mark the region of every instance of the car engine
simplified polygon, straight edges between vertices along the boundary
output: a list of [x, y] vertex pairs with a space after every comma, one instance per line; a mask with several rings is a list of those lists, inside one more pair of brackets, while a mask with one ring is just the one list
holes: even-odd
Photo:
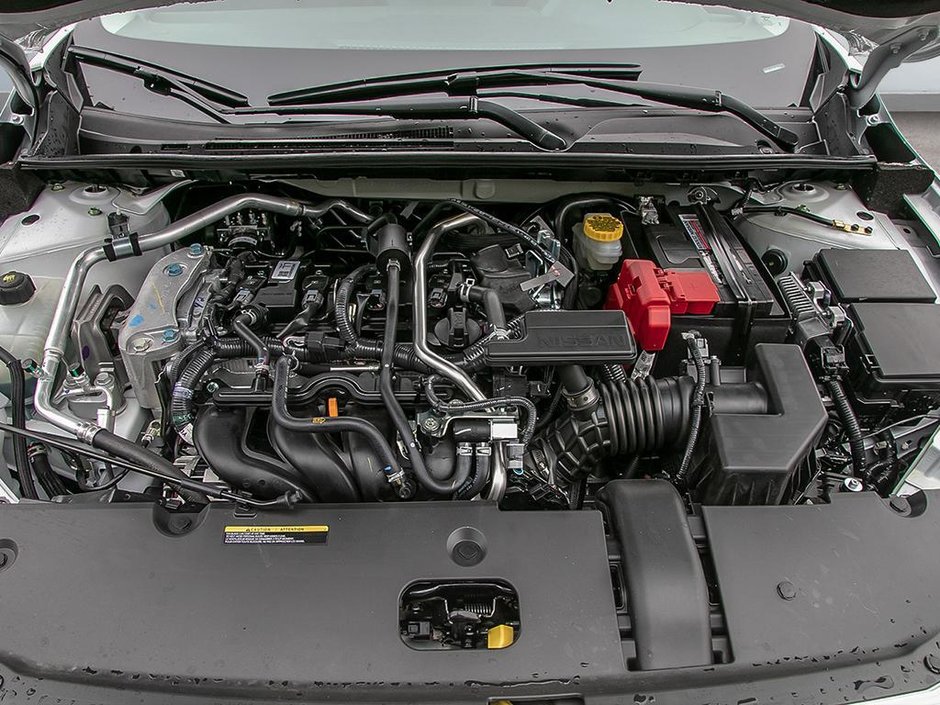
[[[12, 343], [34, 353], [25, 366], [35, 386], [32, 455], [40, 492], [63, 501], [157, 501], [174, 506], [223, 497], [255, 507], [324, 503], [491, 500], [504, 509], [577, 509], [591, 505], [604, 484], [615, 478], [655, 478], [671, 482], [691, 503], [753, 505], [826, 502], [833, 492], [894, 492], [937, 425], [940, 376], [936, 355], [940, 324], [931, 260], [908, 227], [865, 208], [851, 190], [838, 183], [663, 185], [627, 194], [575, 193], [541, 203], [482, 202], [478, 199], [327, 198], [263, 183], [251, 191], [173, 183], [152, 193], [70, 182], [49, 185], [29, 212], [4, 222], [4, 314], [18, 310], [42, 332]], [[40, 229], [63, 209], [79, 226], [57, 273], [45, 253], [53, 235]]]

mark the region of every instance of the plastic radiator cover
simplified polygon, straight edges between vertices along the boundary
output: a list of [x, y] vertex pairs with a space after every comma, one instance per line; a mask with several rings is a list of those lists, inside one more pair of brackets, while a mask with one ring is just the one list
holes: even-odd
[[[149, 676], [196, 678], [206, 688], [219, 683], [247, 687], [286, 682], [297, 687], [348, 684], [382, 687], [404, 683], [517, 683], [549, 678], [565, 681], [623, 673], [624, 665], [601, 517], [597, 512], [500, 512], [494, 505], [478, 502], [457, 504], [321, 506], [260, 514], [255, 518], [234, 517], [232, 507], [212, 506], [189, 533], [176, 537], [155, 525], [153, 509], [146, 505], [78, 506], [5, 506], [0, 509], [0, 540], [15, 546], [16, 559], [0, 573], [2, 653], [13, 654], [26, 672], [50, 678], [89, 674], [130, 687]], [[515, 644], [499, 651], [417, 651], [404, 644], [399, 635], [399, 599], [406, 586], [420, 580], [469, 580], [475, 578], [498, 579], [513, 585], [519, 596], [521, 627]], [[485, 557], [476, 566], [464, 567], [451, 559], [447, 538], [460, 527], [474, 527], [484, 535]], [[250, 534], [243, 526], [270, 527]]]

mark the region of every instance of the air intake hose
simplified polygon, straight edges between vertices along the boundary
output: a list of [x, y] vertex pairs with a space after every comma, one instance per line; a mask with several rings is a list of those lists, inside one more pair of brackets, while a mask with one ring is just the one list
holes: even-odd
[[541, 434], [535, 444], [554, 466], [557, 481], [567, 485], [591, 473], [602, 459], [622, 455], [637, 455], [674, 447], [683, 440], [689, 429], [691, 396], [694, 385], [692, 378], [687, 376], [666, 378], [603, 382], [598, 388], [579, 366], [572, 366], [563, 370], [561, 378], [569, 409]]

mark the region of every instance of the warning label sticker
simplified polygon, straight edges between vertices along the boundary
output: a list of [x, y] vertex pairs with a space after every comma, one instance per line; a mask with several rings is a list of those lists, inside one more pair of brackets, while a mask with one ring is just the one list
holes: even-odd
[[680, 214], [679, 218], [689, 238], [698, 252], [703, 265], [717, 284], [722, 285], [726, 283], [718, 266], [705, 230], [697, 216], [693, 215]]
[[224, 527], [224, 544], [321, 544], [326, 543], [329, 531], [329, 525], [292, 525], [270, 526], [242, 525], [230, 525]]

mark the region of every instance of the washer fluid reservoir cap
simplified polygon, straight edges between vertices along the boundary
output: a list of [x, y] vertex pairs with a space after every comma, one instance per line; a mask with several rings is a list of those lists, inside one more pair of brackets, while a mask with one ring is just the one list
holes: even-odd
[[616, 217], [608, 213], [589, 213], [584, 217], [583, 224], [583, 231], [585, 236], [592, 240], [600, 242], [613, 242], [618, 241], [622, 238], [624, 231], [624, 225], [622, 221]]
[[21, 272], [14, 271], [10, 271], [0, 275], [0, 305], [6, 306], [25, 303], [30, 300], [36, 291], [36, 287], [32, 280], [28, 275]]

